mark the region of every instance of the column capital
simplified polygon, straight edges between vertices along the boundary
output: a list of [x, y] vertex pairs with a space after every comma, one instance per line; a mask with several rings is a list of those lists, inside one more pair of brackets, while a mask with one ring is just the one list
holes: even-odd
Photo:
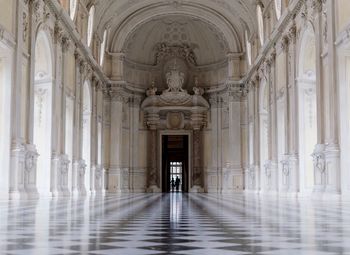
[[221, 96], [219, 94], [215, 93], [214, 93], [209, 96], [209, 100], [211, 107], [219, 107], [221, 100]]
[[112, 88], [111, 86], [109, 93], [112, 101], [118, 102], [122, 102], [123, 103], [128, 99], [125, 94], [124, 89], [123, 87], [117, 87], [113, 86]]
[[275, 60], [276, 58], [276, 48], [274, 47], [271, 52], [270, 51], [268, 58], [270, 62], [271, 60], [272, 64]]
[[69, 50], [71, 43], [71, 39], [66, 35], [65, 34], [62, 38], [61, 42], [62, 46], [62, 48], [63, 52], [67, 52]]
[[64, 34], [64, 31], [61, 25], [58, 21], [56, 21], [54, 27], [54, 39], [55, 43], [62, 43], [62, 39]]
[[285, 35], [282, 37], [280, 45], [282, 50], [285, 51], [287, 51], [289, 43], [289, 39], [288, 35], [289, 34]]
[[312, 0], [311, 6], [315, 13], [316, 12], [321, 13], [321, 12], [323, 8], [323, 2], [324, 4], [326, 0]]
[[237, 84], [228, 84], [227, 87], [227, 101], [230, 102], [235, 102], [240, 101], [243, 95], [243, 89], [241, 85]]
[[289, 27], [287, 35], [289, 40], [289, 41], [294, 43], [296, 42], [297, 30], [296, 25], [294, 20], [292, 24], [290, 27]]

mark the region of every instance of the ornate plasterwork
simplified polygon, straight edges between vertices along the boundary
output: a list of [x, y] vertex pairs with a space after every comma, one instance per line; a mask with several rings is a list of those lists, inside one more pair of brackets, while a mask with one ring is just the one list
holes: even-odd
[[161, 63], [165, 58], [170, 57], [179, 57], [184, 59], [189, 63], [193, 65], [197, 65], [197, 59], [193, 50], [194, 47], [189, 45], [185, 43], [181, 44], [177, 44], [171, 45], [167, 43], [163, 42], [165, 43], [159, 43], [156, 47], [155, 61], [154, 64], [157, 65]]
[[142, 103], [141, 107], [145, 114], [146, 123], [149, 128], [154, 129], [160, 126], [160, 115], [167, 115], [167, 128], [174, 129], [180, 129], [184, 128], [184, 123], [185, 115], [190, 115], [191, 123], [192, 128], [196, 130], [201, 128], [205, 124], [206, 114], [209, 108], [209, 104], [202, 96], [202, 91], [196, 87], [194, 95], [190, 95], [186, 90], [182, 89], [182, 87], [184, 80], [184, 74], [174, 66], [167, 74], [167, 81], [168, 89], [164, 90], [161, 95], [156, 95], [156, 89], [153, 84], [147, 91], [147, 97]]

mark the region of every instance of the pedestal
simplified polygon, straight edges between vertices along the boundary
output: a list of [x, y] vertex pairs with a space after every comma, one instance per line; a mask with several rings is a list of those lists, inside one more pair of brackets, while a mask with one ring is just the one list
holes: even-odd
[[120, 193], [121, 191], [121, 168], [110, 168], [109, 171], [109, 179], [108, 188], [108, 192], [115, 193]]

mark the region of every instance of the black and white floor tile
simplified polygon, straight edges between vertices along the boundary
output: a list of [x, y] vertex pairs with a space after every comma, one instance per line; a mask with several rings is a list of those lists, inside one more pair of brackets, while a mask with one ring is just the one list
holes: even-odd
[[308, 255], [350, 254], [350, 202], [331, 200], [320, 200], [280, 198], [261, 198], [249, 195], [229, 195], [191, 194], [173, 193], [169, 194], [145, 194], [111, 195], [103, 197], [91, 197], [75, 199], [42, 199], [35, 201], [0, 201], [0, 254], [22, 255], [39, 254], [95, 254], [133, 254], [138, 255], [169, 254], [227, 255], [225, 254]]

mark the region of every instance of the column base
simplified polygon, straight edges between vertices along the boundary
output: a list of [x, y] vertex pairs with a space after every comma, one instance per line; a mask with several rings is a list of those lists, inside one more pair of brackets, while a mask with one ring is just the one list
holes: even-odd
[[204, 188], [202, 188], [202, 187], [198, 185], [194, 185], [194, 187], [193, 185], [189, 192], [192, 193], [204, 193]]
[[161, 193], [161, 191], [159, 187], [155, 185], [151, 185], [151, 186], [147, 188], [146, 192], [149, 193]]

